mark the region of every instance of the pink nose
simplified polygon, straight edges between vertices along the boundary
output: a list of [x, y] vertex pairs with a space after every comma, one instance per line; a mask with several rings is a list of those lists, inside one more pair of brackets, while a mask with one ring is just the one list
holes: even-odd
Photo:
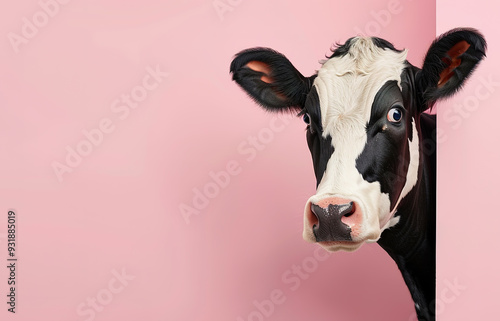
[[333, 197], [329, 198], [326, 198], [316, 203], [311, 203], [310, 210], [312, 210], [308, 214], [308, 220], [312, 228], [317, 242], [336, 241], [353, 241], [353, 237], [357, 237], [362, 216], [359, 208], [355, 202], [345, 199]]

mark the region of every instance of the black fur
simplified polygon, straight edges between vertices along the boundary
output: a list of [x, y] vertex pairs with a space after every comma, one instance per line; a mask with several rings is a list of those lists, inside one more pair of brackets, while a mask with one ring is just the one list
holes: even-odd
[[425, 321], [435, 321], [435, 314], [436, 244], [436, 148], [425, 150], [424, 141], [436, 147], [436, 116], [421, 112], [416, 124], [420, 141], [420, 155], [419, 178], [416, 185], [407, 196], [402, 199], [396, 214], [401, 220], [393, 227], [384, 231], [378, 243], [391, 257], [396, 263], [411, 294], [413, 300], [418, 307], [417, 312], [418, 320]]
[[[373, 182], [378, 181], [381, 186], [381, 191], [388, 194], [390, 199], [391, 204], [390, 209], [394, 208], [404, 186], [406, 182], [406, 175], [410, 159], [408, 143], [408, 139], [412, 140], [412, 126], [411, 121], [414, 116], [413, 111], [404, 107], [402, 92], [400, 90], [396, 81], [388, 81], [377, 93], [372, 104], [370, 122], [366, 125], [367, 137], [367, 141], [365, 148], [356, 161], [356, 167], [365, 180], [369, 182]], [[394, 105], [403, 110], [403, 116], [401, 122], [397, 123], [392, 123], [388, 121], [387, 114]]]
[[[419, 93], [423, 100], [422, 103], [425, 109], [432, 107], [436, 100], [448, 97], [452, 95], [458, 91], [475, 68], [481, 59], [485, 58], [486, 46], [486, 42], [483, 36], [475, 29], [463, 28], [456, 28], [442, 35], [434, 41], [427, 52], [421, 72], [417, 76], [417, 82]], [[471, 45], [467, 51], [460, 56], [461, 63], [454, 71], [454, 76], [440, 88], [437, 87], [440, 77], [441, 72], [449, 66], [442, 60], [448, 58], [448, 51], [456, 44], [464, 40]]]
[[376, 46], [383, 49], [388, 49], [397, 52], [402, 52], [402, 50], [399, 50], [394, 47], [393, 44], [388, 41], [387, 40], [376, 37], [372, 37], [372, 40]]
[[[311, 88], [312, 82], [315, 76], [307, 78], [302, 75], [290, 62], [285, 56], [274, 50], [267, 48], [252, 48], [243, 51], [237, 54], [231, 64], [230, 71], [233, 75], [233, 80], [237, 82], [249, 95], [253, 99], [259, 104], [270, 111], [297, 111], [303, 108], [307, 95]], [[264, 74], [253, 70], [245, 66], [251, 61], [257, 61], [262, 62], [268, 65], [271, 71], [270, 77], [275, 81], [270, 84], [262, 81], [261, 78]]]

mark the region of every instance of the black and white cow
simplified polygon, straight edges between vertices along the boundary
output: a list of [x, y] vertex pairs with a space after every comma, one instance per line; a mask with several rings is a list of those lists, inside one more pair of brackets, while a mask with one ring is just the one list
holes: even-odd
[[412, 295], [419, 320], [435, 320], [436, 167], [435, 144], [436, 121], [435, 116], [425, 113], [437, 100], [448, 97], [457, 91], [485, 55], [486, 43], [481, 34], [472, 29], [455, 29], [441, 36], [433, 42], [427, 53], [421, 70], [406, 61], [407, 50], [396, 50], [392, 44], [380, 38], [368, 37], [354, 37], [337, 47], [314, 75], [305, 78], [284, 55], [267, 48], [247, 49], [237, 54], [230, 67], [233, 78], [255, 101], [270, 111], [298, 111], [307, 125], [307, 141], [312, 157], [317, 187], [316, 194], [309, 198], [305, 206], [303, 237], [307, 242], [316, 242], [329, 251], [343, 250], [350, 251], [356, 250], [364, 243], [378, 242], [396, 262]]

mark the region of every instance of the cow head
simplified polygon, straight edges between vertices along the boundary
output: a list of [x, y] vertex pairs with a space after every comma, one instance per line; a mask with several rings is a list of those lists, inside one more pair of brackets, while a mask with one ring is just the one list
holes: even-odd
[[307, 143], [311, 153], [317, 185], [316, 193], [307, 202], [305, 207], [303, 236], [306, 241], [317, 242], [328, 250], [356, 250], [365, 242], [375, 242], [380, 238], [382, 231], [398, 223], [399, 217], [395, 214], [401, 201], [417, 184], [421, 162], [421, 135], [419, 123], [420, 115], [437, 101], [455, 93], [485, 54], [485, 41], [477, 31], [470, 29], [455, 29], [436, 39], [428, 51], [421, 70], [406, 61], [407, 50], [395, 50], [392, 44], [382, 39], [357, 37], [349, 39], [345, 44], [338, 46], [312, 77], [304, 77], [284, 55], [267, 48], [256, 48], [245, 50], [237, 54], [231, 65], [234, 80], [259, 104], [269, 111], [297, 111], [306, 124]]

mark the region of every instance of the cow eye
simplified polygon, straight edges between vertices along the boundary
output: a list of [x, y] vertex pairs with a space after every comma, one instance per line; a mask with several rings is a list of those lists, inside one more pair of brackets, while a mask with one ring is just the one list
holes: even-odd
[[391, 122], [395, 123], [399, 123], [401, 121], [402, 117], [402, 112], [400, 108], [396, 107], [390, 109], [387, 115], [387, 119]]
[[303, 116], [303, 121], [308, 125], [310, 125], [311, 122], [309, 114], [305, 113]]

